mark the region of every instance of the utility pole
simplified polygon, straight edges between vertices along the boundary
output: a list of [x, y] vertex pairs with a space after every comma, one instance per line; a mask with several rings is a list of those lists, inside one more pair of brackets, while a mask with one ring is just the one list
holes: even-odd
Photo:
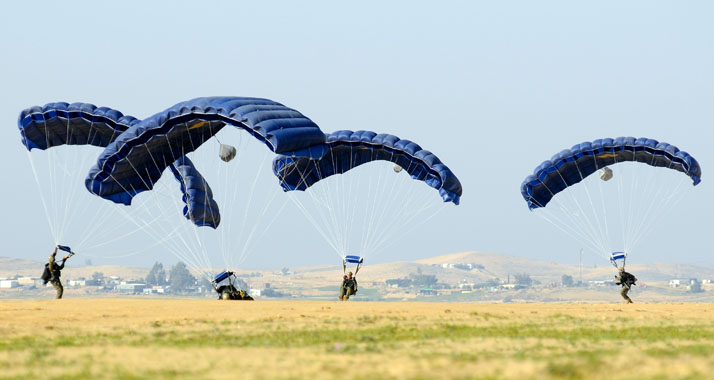
[[580, 280], [579, 280], [582, 287], [583, 282], [582, 281], [582, 259], [584, 250], [581, 247], [579, 258], [580, 258], [579, 263], [580, 272], [579, 274]]

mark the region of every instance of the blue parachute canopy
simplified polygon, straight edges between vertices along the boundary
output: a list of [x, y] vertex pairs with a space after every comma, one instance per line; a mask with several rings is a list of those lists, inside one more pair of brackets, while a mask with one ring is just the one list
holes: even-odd
[[310, 147], [309, 156], [298, 157], [286, 155], [280, 155], [274, 159], [273, 170], [285, 191], [304, 190], [316, 183], [335, 174], [342, 174], [357, 166], [377, 160], [390, 161], [407, 171], [413, 179], [421, 181], [438, 190], [443, 200], [458, 205], [462, 192], [461, 184], [453, 172], [432, 153], [423, 149], [416, 143], [387, 134], [379, 134], [369, 131], [355, 131], [343, 130], [328, 134], [326, 143]]
[[362, 257], [354, 255], [348, 255], [344, 257], [344, 261], [347, 263], [349, 263], [362, 264], [364, 259]]
[[[36, 106], [24, 110], [19, 114], [18, 122], [23, 144], [29, 150], [36, 148], [42, 150], [63, 145], [91, 145], [99, 147], [106, 147], [112, 143], [125, 131], [141, 121], [132, 116], [124, 115], [119, 111], [106, 107], [97, 107], [88, 103], [76, 103], [56, 102], [49, 103], [42, 107]], [[179, 157], [170, 167], [176, 178], [181, 184], [181, 190], [185, 204], [184, 215], [198, 226], [207, 225], [216, 228], [220, 221], [218, 207], [206, 182], [187, 157]]]
[[215, 284], [219, 283], [224, 280], [233, 275], [234, 273], [230, 271], [224, 271], [215, 276], [214, 281]]
[[220, 222], [220, 215], [219, 208], [213, 197], [212, 191], [207, 182], [195, 167], [191, 160], [187, 156], [182, 156], [173, 163], [170, 168], [176, 179], [180, 184], [180, 189], [182, 193], [182, 199], [185, 205], [183, 211], [184, 216], [198, 226], [208, 226], [213, 228], [217, 228]]
[[625, 252], [612, 252], [611, 254], [610, 261], [614, 262], [625, 259], [626, 255]]
[[74, 103], [56, 102], [49, 103], [42, 107], [36, 106], [23, 110], [18, 117], [18, 126], [21, 133], [23, 145], [29, 150], [36, 148], [42, 150], [56, 146], [65, 145], [91, 145], [101, 147], [105, 147], [112, 142], [123, 132], [140, 121], [132, 116], [125, 116], [121, 112], [105, 107], [99, 107], [86, 103]]
[[181, 156], [193, 151], [217, 133], [227, 124], [246, 130], [276, 153], [296, 152], [312, 145], [324, 143], [325, 137], [316, 124], [295, 110], [268, 99], [239, 97], [204, 97], [179, 103], [132, 126], [104, 150], [84, 183], [90, 192], [117, 203], [130, 204], [133, 197], [140, 192], [152, 189], [165, 168]]
[[521, 193], [531, 210], [546, 206], [554, 196], [568, 187], [576, 184], [600, 169], [622, 162], [638, 162], [657, 167], [662, 167], [677, 170], [689, 176], [696, 186], [701, 180], [701, 169], [697, 161], [687, 153], [670, 144], [646, 138], [620, 137], [615, 139], [607, 138], [578, 144], [569, 149], [562, 151], [540, 165], [535, 169], [533, 174], [528, 176], [521, 185]]
[[62, 245], [57, 245], [57, 248], [60, 250], [70, 253], [72, 253], [71, 247]]

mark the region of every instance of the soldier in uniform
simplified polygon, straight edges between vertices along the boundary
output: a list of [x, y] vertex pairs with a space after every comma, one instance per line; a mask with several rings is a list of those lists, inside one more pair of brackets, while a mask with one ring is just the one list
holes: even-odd
[[347, 279], [347, 275], [343, 275], [343, 281], [341, 284], [340, 288], [340, 292], [339, 299], [342, 301], [344, 297], [345, 289], [345, 282]]
[[239, 293], [235, 286], [231, 284], [227, 284], [229, 285], [223, 285], [219, 287], [215, 290], [219, 293], [219, 300], [228, 300], [239, 299]]
[[615, 283], [622, 286], [621, 295], [626, 301], [628, 304], [633, 302], [628, 295], [632, 285], [636, 285], [635, 284], [637, 280], [635, 276], [630, 273], [626, 272], [623, 267], [619, 269], [618, 276], [617, 274]]
[[345, 278], [343, 276], [343, 283], [340, 289], [340, 300], [345, 301], [349, 300], [349, 296], [356, 294], [357, 290], [357, 283], [356, 278], [353, 278], [353, 274], [350, 270]]
[[[49, 280], [55, 288], [57, 292], [56, 299], [61, 299], [63, 295], [63, 286], [60, 279], [61, 274], [61, 270], [63, 270], [66, 261], [71, 255], [64, 256], [62, 262], [58, 265], [55, 259], [58, 248], [56, 247], [52, 254], [49, 257], [49, 262], [45, 265], [46, 269], [45, 270], [49, 275]], [[45, 274], [43, 274], [43, 278], [47, 278]]]

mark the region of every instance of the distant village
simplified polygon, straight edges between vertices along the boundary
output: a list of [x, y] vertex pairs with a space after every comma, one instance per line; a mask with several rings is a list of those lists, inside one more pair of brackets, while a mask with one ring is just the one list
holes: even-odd
[[[421, 299], [450, 300], [510, 300], [509, 294], [531, 290], [554, 290], [568, 288], [590, 288], [617, 287], [613, 279], [578, 281], [571, 275], [563, 274], [559, 281], [542, 283], [526, 273], [509, 274], [504, 278], [494, 278], [481, 282], [465, 279], [443, 283], [437, 274], [423, 273], [420, 266], [415, 272], [400, 278], [388, 279], [382, 282], [362, 282], [357, 300]], [[166, 271], [161, 263], [155, 263], [145, 278], [137, 279], [126, 279], [119, 276], [106, 276], [100, 272], [95, 272], [90, 277], [62, 278], [65, 290], [82, 289], [90, 293], [142, 296], [183, 296], [212, 297], [216, 295], [214, 286], [209, 280], [194, 278], [184, 263], [178, 263]], [[332, 287], [315, 286], [319, 291], [295, 283], [297, 273], [289, 268], [272, 273], [275, 284], [262, 280], [262, 272], [241, 273], [235, 281], [235, 285], [255, 298], [282, 298], [329, 299], [334, 298]], [[10, 290], [18, 297], [31, 297], [32, 291], [51, 286], [38, 277], [16, 276], [0, 279], [0, 290]], [[714, 290], [711, 279], [683, 278], [671, 278], [668, 283], [657, 285], [674, 289], [681, 293], [702, 293]], [[475, 263], [442, 263], [429, 265], [436, 273], [440, 270], [471, 272], [485, 269], [483, 265]], [[335, 290], [340, 284], [334, 284]]]

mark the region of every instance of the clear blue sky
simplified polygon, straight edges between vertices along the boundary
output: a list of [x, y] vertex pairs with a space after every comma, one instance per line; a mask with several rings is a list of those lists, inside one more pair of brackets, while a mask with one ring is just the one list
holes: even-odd
[[[703, 182], [652, 232], [650, 241], [643, 244], [644, 260], [714, 265], [712, 222], [714, 195], [708, 174], [714, 166], [714, 23], [714, 3], [707, 1], [645, 1], [567, 1], [361, 2], [144, 2], [12, 2], [4, 4], [0, 24], [0, 86], [4, 95], [0, 103], [2, 176], [2, 255], [42, 260], [51, 241], [37, 197], [37, 191], [15, 122], [21, 109], [53, 101], [84, 102], [108, 106], [141, 119], [180, 101], [200, 96], [226, 95], [266, 97], [300, 110], [327, 131], [342, 129], [386, 131], [415, 141], [437, 154], [458, 175], [465, 189], [461, 205], [440, 213], [436, 220], [401, 238], [379, 261], [409, 260], [467, 250], [488, 250], [539, 259], [575, 263], [580, 246], [529, 212], [518, 191], [522, 180], [543, 159], [580, 141], [625, 135], [644, 136], [672, 143], [696, 156], [703, 169]], [[301, 223], [281, 224], [283, 240], [266, 242], [262, 254], [249, 256], [244, 265], [250, 268], [337, 263], [324, 244], [298, 211], [288, 207], [283, 218]], [[174, 257], [160, 251], [103, 263], [147, 265], [156, 260], [172, 263]], [[294, 248], [296, 244], [313, 244], [305, 236], [314, 237], [316, 247]]]

